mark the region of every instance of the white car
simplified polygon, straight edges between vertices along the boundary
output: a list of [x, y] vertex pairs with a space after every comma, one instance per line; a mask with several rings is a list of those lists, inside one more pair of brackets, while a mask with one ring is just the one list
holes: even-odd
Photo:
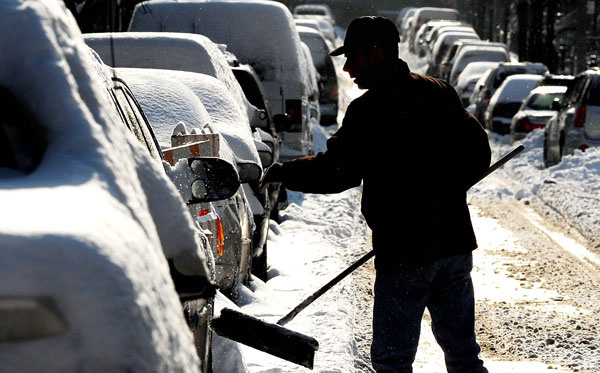
[[[217, 272], [216, 282], [221, 290], [228, 295], [235, 291], [236, 283], [249, 281], [252, 256], [252, 236], [254, 229], [253, 213], [260, 214], [262, 207], [246, 183], [258, 180], [261, 175], [260, 161], [248, 123], [243, 121], [243, 114], [236, 114], [234, 101], [228, 95], [224, 84], [212, 77], [202, 74], [181, 71], [154, 69], [118, 69], [119, 73], [127, 80], [145, 110], [163, 148], [172, 146], [171, 139], [175, 125], [182, 121], [187, 129], [184, 134], [191, 133], [194, 129], [197, 134], [216, 133], [222, 136], [216, 156], [231, 160], [236, 166], [243, 185], [230, 199], [212, 202], [220, 219], [224, 240], [222, 248], [213, 248]], [[200, 210], [210, 208], [201, 205]]]
[[448, 80], [453, 86], [456, 85], [457, 79], [460, 74], [469, 63], [480, 61], [507, 62], [510, 61], [510, 56], [506, 49], [500, 47], [480, 45], [482, 46], [475, 45], [462, 48], [457, 54], [452, 66]]
[[510, 129], [511, 141], [512, 142], [522, 139], [530, 132], [536, 129], [544, 128], [547, 122], [557, 111], [554, 105], [554, 100], [561, 100], [567, 90], [567, 86], [556, 86], [546, 85], [534, 88], [524, 100], [518, 112], [513, 116]]
[[7, 0], [0, 3], [0, 32], [11, 37], [1, 39], [2, 48], [14, 52], [3, 55], [0, 76], [2, 116], [0, 122], [3, 140], [0, 173], [0, 201], [3, 211], [0, 218], [0, 270], [2, 277], [0, 284], [0, 342], [0, 359], [5, 370], [23, 372], [60, 371], [150, 371], [159, 368], [165, 371], [198, 372], [200, 364], [191, 333], [184, 319], [182, 306], [169, 272], [168, 257], [181, 272], [206, 277], [211, 276], [199, 240], [199, 233], [186, 210], [178, 192], [161, 167], [131, 133], [125, 129], [75, 21], [61, 0], [31, 1]]
[[432, 42], [430, 51], [428, 53], [428, 58], [429, 62], [432, 66], [432, 71], [439, 71], [438, 68], [449, 49], [457, 40], [480, 40], [479, 36], [475, 33], [469, 32], [453, 31], [455, 32], [445, 32], [441, 34], [434, 42]]
[[469, 101], [475, 89], [477, 83], [482, 76], [491, 69], [498, 65], [498, 62], [493, 62], [483, 61], [481, 62], [474, 62], [469, 64], [458, 77], [456, 86], [455, 88], [461, 99], [465, 107], [469, 105]]
[[542, 75], [530, 74], [518, 74], [507, 77], [495, 92], [490, 101], [484, 116], [484, 126], [491, 131], [501, 134], [509, 134], [512, 119], [522, 105], [523, 101], [534, 88], [538, 82], [542, 79]]

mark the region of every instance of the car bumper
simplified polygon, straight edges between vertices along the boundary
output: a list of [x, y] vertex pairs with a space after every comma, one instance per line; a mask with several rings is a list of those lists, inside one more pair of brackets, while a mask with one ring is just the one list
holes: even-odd
[[499, 117], [493, 117], [491, 120], [491, 127], [492, 131], [501, 134], [509, 134], [510, 132], [511, 121], [509, 118]]

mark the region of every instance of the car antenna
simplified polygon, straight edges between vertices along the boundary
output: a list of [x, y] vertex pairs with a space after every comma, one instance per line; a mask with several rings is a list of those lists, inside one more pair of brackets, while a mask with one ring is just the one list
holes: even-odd
[[[109, 2], [109, 16], [110, 20], [109, 29], [110, 33], [109, 34], [110, 52], [111, 58], [111, 63], [113, 79], [113, 83], [115, 81], [116, 75], [114, 68], [115, 68], [114, 42], [113, 38], [114, 26], [114, 21], [115, 23], [113, 10], [114, 2]], [[115, 2], [117, 1], [119, 0], [115, 0]]]

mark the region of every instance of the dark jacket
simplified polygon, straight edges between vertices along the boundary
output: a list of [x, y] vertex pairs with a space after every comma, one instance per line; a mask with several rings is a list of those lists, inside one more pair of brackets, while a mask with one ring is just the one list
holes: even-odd
[[327, 142], [327, 150], [316, 155], [285, 162], [281, 168], [282, 181], [288, 189], [310, 193], [336, 193], [363, 184], [362, 211], [368, 225], [372, 229], [377, 268], [392, 267], [402, 262], [430, 262], [441, 258], [470, 252], [477, 247], [466, 201], [466, 192], [488, 168], [491, 155], [487, 135], [477, 120], [464, 109], [456, 92], [447, 82], [410, 72], [405, 62], [399, 60], [384, 67], [375, 84], [364, 94], [349, 105], [341, 127]]

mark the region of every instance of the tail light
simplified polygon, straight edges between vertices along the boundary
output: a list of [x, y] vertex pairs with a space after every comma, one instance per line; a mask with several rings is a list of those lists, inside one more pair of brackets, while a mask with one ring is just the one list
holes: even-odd
[[[217, 217], [216, 222], [215, 242], [216, 247], [216, 251], [219, 256], [223, 256], [224, 236], [222, 224], [220, 218]], [[200, 209], [198, 215], [203, 217], [211, 213], [210, 209]], [[204, 223], [208, 226], [204, 228], [206, 228], [210, 231], [212, 231], [212, 225], [210, 221]]]
[[338, 89], [337, 87], [333, 87], [331, 90], [331, 97], [337, 98], [338, 96]]
[[585, 123], [586, 114], [587, 108], [587, 106], [583, 105], [584, 106], [580, 106], [576, 112], [574, 120], [574, 126], [577, 127], [583, 127]]
[[545, 127], [545, 124], [539, 123], [533, 123], [526, 117], [520, 119], [517, 123], [517, 130], [520, 132], [530, 132], [536, 129]]
[[221, 221], [218, 217], [217, 220], [217, 252], [219, 256], [223, 256], [223, 252], [224, 242], [225, 238], [224, 237], [223, 229]]
[[530, 132], [533, 130], [533, 126], [529, 121], [527, 117], [522, 117], [524, 118], [519, 119], [517, 123], [517, 128], [516, 128], [518, 132]]
[[286, 100], [286, 112], [290, 118], [291, 124], [289, 131], [292, 132], [301, 132], [302, 128], [302, 100]]

